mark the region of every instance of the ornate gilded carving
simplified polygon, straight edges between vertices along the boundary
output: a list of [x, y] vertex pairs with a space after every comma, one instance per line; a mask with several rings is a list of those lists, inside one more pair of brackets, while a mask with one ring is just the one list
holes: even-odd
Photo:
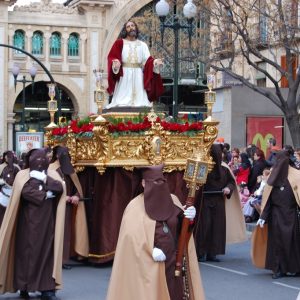
[[71, 161], [73, 165], [76, 163], [77, 159], [76, 154], [77, 154], [76, 139], [74, 133], [72, 133], [69, 129], [68, 136], [68, 137], [65, 143], [66, 146], [68, 147], [71, 158]]
[[55, 145], [55, 141], [52, 137], [52, 130], [45, 128], [45, 145], [46, 143], [49, 147], [53, 147]]
[[[152, 111], [149, 119], [151, 122], [151, 127], [142, 134], [135, 134], [132, 132], [127, 135], [120, 135], [116, 136], [110, 133], [108, 127], [108, 123], [105, 119], [100, 121], [96, 119], [92, 121], [94, 123], [93, 134], [91, 137], [78, 137], [69, 130], [66, 144], [69, 148], [73, 164], [77, 172], [82, 171], [87, 166], [95, 166], [101, 175], [107, 167], [122, 167], [128, 170], [132, 170], [134, 166], [150, 165], [164, 163], [165, 165], [164, 171], [169, 172], [176, 170], [184, 170], [186, 165], [187, 159], [192, 157], [200, 151], [211, 169], [213, 164], [209, 152], [211, 145], [217, 136], [217, 122], [203, 121], [203, 130], [192, 136], [181, 134], [183, 133], [167, 131], [163, 128], [160, 121], [156, 121], [157, 117]], [[49, 146], [55, 144], [50, 131], [46, 133]]]
[[216, 138], [218, 134], [218, 130], [217, 128], [218, 122], [210, 122], [204, 121], [203, 123], [205, 132], [204, 130], [203, 143], [206, 144], [207, 144], [207, 148], [208, 150]]
[[111, 154], [110, 158], [113, 160], [119, 160], [126, 159], [124, 160], [133, 159], [138, 159], [142, 158], [146, 159], [147, 158], [145, 154], [144, 145], [144, 141], [140, 139], [127, 137], [127, 138], [123, 137], [119, 137], [119, 138], [112, 141], [111, 142]]

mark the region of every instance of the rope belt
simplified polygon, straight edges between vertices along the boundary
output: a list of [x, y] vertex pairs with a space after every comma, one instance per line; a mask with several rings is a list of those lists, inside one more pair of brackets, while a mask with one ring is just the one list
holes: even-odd
[[138, 63], [123, 63], [122, 65], [123, 67], [132, 68], [142, 68], [142, 64]]

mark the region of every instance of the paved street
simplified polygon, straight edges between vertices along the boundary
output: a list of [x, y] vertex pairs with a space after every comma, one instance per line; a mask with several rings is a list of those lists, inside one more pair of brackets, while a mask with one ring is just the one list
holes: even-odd
[[[250, 241], [240, 244], [232, 245], [227, 248], [227, 253], [224, 257], [220, 256], [222, 260], [220, 263], [201, 263], [200, 267], [207, 300], [269, 300], [295, 300], [300, 291], [300, 277], [293, 278], [289, 277], [273, 280], [270, 271], [257, 269], [252, 266], [249, 254]], [[77, 265], [71, 270], [64, 270], [63, 276], [64, 282], [64, 289], [58, 292], [58, 296], [63, 300], [104, 300], [111, 270], [111, 264], [96, 267]], [[15, 295], [8, 294], [0, 296], [0, 300], [11, 300], [20, 299]], [[32, 298], [38, 300], [38, 294]]]

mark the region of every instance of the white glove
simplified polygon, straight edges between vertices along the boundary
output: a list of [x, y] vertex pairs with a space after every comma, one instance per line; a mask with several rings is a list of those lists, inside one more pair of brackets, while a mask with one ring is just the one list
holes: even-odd
[[50, 199], [55, 197], [55, 196], [52, 191], [48, 190], [46, 193], [46, 199]]
[[162, 262], [166, 260], [166, 256], [165, 255], [161, 249], [155, 247], [153, 250], [152, 255], [154, 261], [157, 262]]
[[196, 214], [196, 210], [194, 206], [191, 206], [189, 207], [184, 210], [184, 214], [187, 219], [192, 220], [195, 218]]
[[257, 224], [256, 222], [257, 227], [259, 225], [262, 229], [264, 227], [265, 221], [264, 219], [258, 219]]
[[37, 179], [44, 182], [45, 184], [47, 176], [43, 170], [42, 172], [35, 170], [34, 170], [30, 172], [30, 177]]

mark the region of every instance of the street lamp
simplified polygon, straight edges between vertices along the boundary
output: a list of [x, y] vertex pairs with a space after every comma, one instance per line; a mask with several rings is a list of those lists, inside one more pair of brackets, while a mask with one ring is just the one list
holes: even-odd
[[[197, 13], [197, 9], [195, 5], [192, 0], [187, 0], [187, 2], [184, 6], [183, 11], [184, 16], [188, 19], [188, 25], [181, 25], [177, 16], [177, 12], [173, 13], [173, 24], [165, 24], [165, 19], [169, 12], [170, 5], [165, 0], [160, 0], [156, 5], [156, 12], [159, 17], [161, 22], [160, 27], [162, 45], [163, 43], [164, 29], [169, 28], [173, 29], [174, 35], [174, 73], [173, 80], [174, 78], [173, 89], [173, 93], [172, 114], [175, 119], [178, 114], [178, 59], [179, 37], [179, 29], [187, 29], [189, 37], [189, 43], [191, 47], [192, 28], [193, 24], [193, 20]], [[176, 6], [176, 0], [175, 3]]]
[[14, 65], [12, 69], [12, 73], [14, 77], [14, 81], [15, 91], [16, 89], [17, 82], [19, 82], [23, 83], [22, 98], [22, 117], [21, 122], [22, 126], [22, 130], [25, 131], [25, 101], [26, 103], [25, 91], [26, 83], [31, 83], [32, 85], [32, 95], [34, 92], [34, 81], [37, 71], [37, 69], [33, 66], [29, 69], [29, 73], [31, 77], [31, 80], [27, 80], [26, 77], [26, 75], [23, 75], [23, 78], [19, 80], [17, 79], [20, 72], [20, 68], [16, 65]]

